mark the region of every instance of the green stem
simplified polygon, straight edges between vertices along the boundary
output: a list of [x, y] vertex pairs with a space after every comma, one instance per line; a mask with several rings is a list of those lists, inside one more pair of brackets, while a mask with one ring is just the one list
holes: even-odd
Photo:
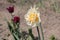
[[32, 29], [29, 29], [29, 34], [32, 38], [32, 40], [34, 40], [34, 35], [32, 33]]
[[42, 40], [44, 40], [44, 35], [43, 30], [40, 22], [40, 27], [42, 36]]
[[15, 36], [15, 40], [20, 40], [18, 36], [14, 33], [13, 34], [14, 38]]
[[37, 26], [38, 38], [38, 40], [42, 40], [41, 39], [40, 35], [38, 26]]

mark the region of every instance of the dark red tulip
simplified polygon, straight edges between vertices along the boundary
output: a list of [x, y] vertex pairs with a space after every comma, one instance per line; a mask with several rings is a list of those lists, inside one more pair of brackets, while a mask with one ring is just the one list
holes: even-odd
[[15, 23], [19, 23], [20, 19], [18, 16], [15, 16], [13, 19], [14, 24]]
[[14, 11], [14, 6], [11, 6], [6, 9], [10, 12], [8, 13], [13, 13]]

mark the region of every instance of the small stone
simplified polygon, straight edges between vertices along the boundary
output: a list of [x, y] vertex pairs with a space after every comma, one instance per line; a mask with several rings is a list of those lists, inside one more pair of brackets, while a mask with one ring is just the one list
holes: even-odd
[[6, 35], [9, 37], [10, 35], [11, 34]]
[[5, 40], [7, 39], [2, 39]]

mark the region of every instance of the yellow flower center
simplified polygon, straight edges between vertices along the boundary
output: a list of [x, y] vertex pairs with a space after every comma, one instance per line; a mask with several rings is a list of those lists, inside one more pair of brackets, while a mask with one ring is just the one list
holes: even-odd
[[39, 20], [38, 15], [35, 13], [31, 12], [29, 15], [29, 21], [33, 23], [36, 22], [40, 21]]

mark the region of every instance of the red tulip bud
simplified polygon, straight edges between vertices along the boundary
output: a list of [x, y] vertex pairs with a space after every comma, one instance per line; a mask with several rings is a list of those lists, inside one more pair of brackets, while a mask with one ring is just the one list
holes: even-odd
[[13, 13], [14, 11], [14, 6], [11, 6], [6, 9], [10, 12], [8, 13]]
[[14, 24], [15, 23], [19, 23], [20, 19], [18, 16], [15, 16], [13, 19]]

